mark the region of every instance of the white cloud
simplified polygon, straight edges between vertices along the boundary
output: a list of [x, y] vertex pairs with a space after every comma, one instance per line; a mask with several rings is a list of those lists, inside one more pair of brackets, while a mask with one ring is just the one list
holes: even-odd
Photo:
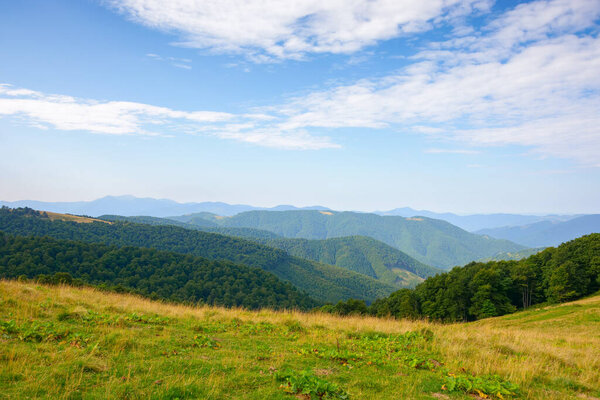
[[481, 151], [466, 149], [449, 149], [435, 148], [425, 149], [425, 153], [432, 154], [453, 154], [470, 155], [479, 154], [480, 152]]
[[168, 57], [163, 57], [157, 54], [153, 53], [147, 53], [145, 57], [158, 61], [168, 62], [172, 66], [188, 70], [192, 70], [192, 60], [186, 58]]
[[[144, 134], [168, 131], [208, 134], [223, 138], [277, 148], [306, 149], [337, 148], [338, 144], [315, 132], [343, 128], [391, 129], [399, 132], [426, 135], [432, 140], [457, 141], [450, 149], [430, 149], [429, 152], [471, 154], [454, 148], [513, 145], [526, 146], [538, 157], [561, 157], [575, 160], [584, 165], [600, 166], [600, 53], [600, 41], [597, 22], [600, 17], [600, 3], [596, 0], [540, 0], [516, 6], [482, 27], [456, 26], [449, 40], [432, 44], [410, 59], [407, 67], [383, 78], [360, 80], [351, 85], [337, 86], [292, 99], [286, 103], [237, 115], [207, 111], [187, 112], [131, 102], [100, 102], [46, 94], [0, 85], [0, 114], [24, 117], [29, 123], [61, 129], [118, 134]], [[300, 57], [309, 52], [350, 52], [376, 41], [406, 33], [426, 29], [444, 19], [467, 14], [479, 3], [450, 1], [315, 1], [281, 2], [253, 1], [194, 1], [115, 0], [111, 3], [136, 21], [158, 28], [180, 32], [190, 45], [224, 51], [248, 52], [254, 57]], [[165, 59], [157, 54], [147, 54], [152, 58]]]
[[180, 45], [222, 52], [245, 53], [254, 61], [261, 62], [287, 58], [301, 58], [308, 53], [351, 53], [382, 40], [394, 38], [404, 34], [425, 31], [445, 20], [489, 8], [490, 0], [313, 0], [282, 1], [278, 0], [169, 0], [106, 0], [109, 5], [133, 21], [155, 29], [176, 33], [181, 37]]
[[83, 131], [100, 134], [123, 135], [169, 135], [180, 132], [209, 134], [225, 139], [229, 139], [269, 147], [304, 150], [340, 147], [325, 137], [313, 136], [301, 130], [295, 131], [278, 130], [261, 124], [272, 119], [268, 114], [250, 114], [236, 115], [224, 112], [204, 111], [182, 111], [140, 103], [120, 101], [101, 101], [82, 99], [61, 95], [48, 95], [32, 90], [16, 88], [6, 84], [0, 84], [0, 117], [12, 117], [17, 118], [32, 126], [43, 129], [51, 128], [67, 131]]
[[387, 128], [424, 134], [434, 138], [455, 139], [471, 145], [515, 145], [530, 146], [534, 152], [543, 156], [554, 156], [574, 159], [586, 165], [599, 165], [600, 141], [600, 44], [596, 22], [600, 16], [600, 2], [582, 0], [577, 2], [556, 0], [535, 2], [519, 6], [469, 36], [433, 44], [430, 49], [419, 54], [410, 65], [397, 73], [380, 79], [364, 79], [352, 85], [334, 87], [294, 99], [276, 110], [284, 117], [280, 127], [287, 129], [364, 127], [368, 128]]

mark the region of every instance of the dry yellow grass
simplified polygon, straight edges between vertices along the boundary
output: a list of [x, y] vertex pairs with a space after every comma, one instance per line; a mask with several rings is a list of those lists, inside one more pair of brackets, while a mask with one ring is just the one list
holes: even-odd
[[[203, 306], [197, 307], [161, 303], [134, 296], [102, 292], [90, 288], [48, 287], [33, 284], [2, 281], [0, 285], [0, 305], [10, 303], [16, 310], [11, 311], [21, 319], [35, 319], [40, 317], [40, 304], [58, 304], [72, 313], [90, 309], [107, 312], [153, 314], [179, 321], [231, 321], [235, 319], [250, 323], [266, 322], [279, 326], [297, 322], [306, 329], [306, 335], [293, 344], [336, 343], [339, 337], [350, 332], [402, 333], [427, 328], [434, 333], [433, 345], [450, 370], [463, 368], [476, 375], [495, 374], [520, 386], [522, 398], [541, 399], [554, 399], [577, 398], [597, 400], [600, 396], [600, 296], [561, 305], [465, 324], [441, 324], [424, 321], [395, 320], [353, 316], [343, 317], [320, 313], [284, 312], [266, 310], [256, 311]], [[445, 395], [433, 393], [421, 393], [416, 390], [419, 377], [411, 376], [401, 377], [405, 383], [388, 394], [387, 377], [374, 375], [372, 384], [386, 390], [375, 396], [357, 376], [345, 381], [352, 390], [354, 399], [377, 398], [385, 399], [397, 398], [403, 393], [404, 398], [432, 398]], [[256, 385], [247, 374], [241, 374], [237, 379], [222, 368], [211, 368], [201, 381], [207, 386], [202, 398], [246, 398], [226, 395], [232, 379], [239, 385]], [[0, 355], [6, 371], [28, 371], [32, 363], [39, 362], [34, 356], [25, 356], [0, 338]], [[251, 371], [258, 364], [248, 353], [256, 350], [245, 348], [229, 352], [222, 362], [235, 367], [237, 371]], [[142, 331], [129, 330], [110, 345], [124, 351], [142, 351], [136, 337]], [[82, 362], [87, 370], [105, 372], [111, 368], [110, 358], [98, 356], [93, 349]], [[80, 391], [85, 372], [68, 374], [64, 384], [70, 394]], [[169, 385], [184, 386], [198, 380], [192, 376], [178, 375], [170, 378]], [[267, 362], [277, 366], [289, 361], [283, 350]], [[50, 353], [44, 361], [49, 368], [66, 355]], [[114, 390], [123, 384], [113, 375], [103, 385]], [[156, 338], [168, 343], [169, 338], [157, 331]], [[210, 366], [212, 356], [208, 353], [204, 362]], [[257, 392], [247, 398], [265, 398]], [[283, 349], [289, 349], [292, 343], [282, 342]], [[114, 334], [107, 330], [106, 335]], [[230, 343], [232, 348], [238, 345]]]
[[111, 222], [95, 218], [86, 217], [78, 216], [67, 214], [56, 213], [47, 211], [39, 211], [43, 213], [45, 212], [52, 221], [56, 220], [69, 221], [80, 223], [84, 223], [101, 222], [111, 224]]

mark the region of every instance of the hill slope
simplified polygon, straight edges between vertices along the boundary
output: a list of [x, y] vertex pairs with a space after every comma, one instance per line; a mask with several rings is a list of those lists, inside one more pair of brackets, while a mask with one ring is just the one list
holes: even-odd
[[227, 227], [246, 227], [267, 230], [288, 238], [322, 239], [358, 235], [371, 237], [398, 249], [424, 263], [438, 267], [446, 268], [467, 263], [473, 260], [491, 256], [501, 252], [512, 252], [522, 250], [523, 246], [504, 240], [493, 239], [467, 232], [444, 221], [425, 218], [409, 218], [348, 212], [298, 211], [272, 212], [260, 211], [250, 211], [219, 220], [220, 225]]
[[55, 238], [109, 244], [107, 245], [144, 247], [203, 257], [213, 260], [227, 260], [235, 263], [263, 269], [292, 284], [317, 300], [333, 302], [350, 298], [360, 298], [369, 302], [393, 292], [396, 288], [355, 272], [342, 268], [293, 257], [283, 251], [234, 237], [186, 229], [174, 226], [154, 226], [142, 224], [116, 222], [111, 224], [105, 222], [81, 223], [57, 220], [53, 221], [29, 209], [11, 210], [3, 207], [0, 211], [0, 230], [17, 235], [51, 236]]
[[386, 283], [403, 287], [413, 287], [425, 278], [442, 272], [442, 270], [424, 264], [396, 249], [380, 241], [364, 236], [353, 236], [320, 240], [296, 239], [283, 238], [264, 240], [260, 242], [272, 247], [282, 249], [290, 254], [298, 257], [317, 261], [346, 268], [372, 277]]
[[170, 219], [142, 216], [134, 217], [112, 216], [101, 216], [100, 218], [110, 221], [127, 221], [157, 225], [170, 225], [246, 238], [270, 247], [282, 249], [290, 255], [323, 263], [342, 267], [372, 277], [385, 283], [401, 287], [412, 287], [426, 277], [435, 275], [442, 270], [424, 264], [396, 249], [384, 243], [368, 237], [358, 236], [320, 240], [295, 239], [283, 238], [276, 234], [265, 230], [246, 228], [207, 227], [201, 222], [197, 225], [193, 222], [195, 218], [189, 218], [192, 224]]
[[[260, 400], [265, 399], [289, 400], [297, 398], [287, 392], [286, 376], [291, 376], [300, 387], [309, 390], [318, 382], [332, 394], [346, 392], [350, 399], [472, 399], [479, 392], [494, 395], [498, 389], [519, 387], [516, 398], [555, 400], [574, 399], [594, 400], [600, 397], [600, 335], [600, 296], [563, 305], [465, 324], [438, 325], [430, 323], [269, 311], [249, 312], [211, 307], [196, 308], [158, 303], [132, 296], [81, 289], [0, 281], [0, 357], [1, 396], [8, 398], [121, 398], [188, 399], [195, 398]], [[468, 388], [456, 383], [464, 380], [474, 386]]]
[[202, 258], [155, 250], [132, 247], [119, 248], [100, 244], [54, 239], [46, 237], [23, 237], [8, 235], [0, 232], [0, 278], [11, 278], [24, 277], [42, 280], [60, 280], [69, 282], [71, 277], [88, 284], [122, 288], [150, 297], [172, 301], [246, 307], [255, 309], [267, 307], [272, 308], [294, 308], [309, 309], [318, 304], [289, 283], [281, 282], [276, 276], [258, 268], [253, 268], [222, 261], [212, 261]]
[[511, 226], [493, 229], [486, 229], [476, 232], [496, 238], [510, 240], [531, 247], [541, 247], [556, 246], [562, 243], [587, 234], [600, 232], [600, 214], [595, 214], [578, 217], [565, 222], [555, 222], [545, 221], [523, 226]]
[[520, 308], [525, 309], [533, 305], [544, 303], [559, 303], [578, 299], [600, 291], [600, 234], [590, 234], [562, 244], [555, 248], [548, 248], [521, 261], [473, 262], [427, 279], [416, 286], [415, 290], [402, 289], [394, 293], [388, 298], [376, 301], [370, 308], [378, 315], [393, 315], [397, 317], [422, 317], [450, 322], [473, 320], [508, 314]]

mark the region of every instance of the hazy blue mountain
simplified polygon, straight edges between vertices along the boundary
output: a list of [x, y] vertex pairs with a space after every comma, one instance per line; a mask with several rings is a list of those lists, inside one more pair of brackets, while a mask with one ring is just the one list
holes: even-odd
[[544, 221], [522, 226], [513, 226], [491, 229], [485, 229], [478, 231], [478, 233], [501, 239], [505, 239], [531, 247], [544, 247], [557, 246], [564, 242], [568, 241], [587, 234], [600, 232], [600, 214], [593, 214], [579, 217], [563, 222]]
[[486, 214], [459, 215], [452, 213], [438, 213], [425, 210], [417, 210], [407, 207], [385, 211], [379, 211], [375, 213], [380, 215], [410, 217], [421, 216], [436, 219], [441, 219], [468, 231], [473, 232], [483, 229], [530, 224], [542, 221], [566, 221], [579, 215], [528, 215], [500, 213]]
[[400, 250], [423, 263], [443, 268], [461, 265], [480, 258], [489, 257], [502, 252], [512, 252], [522, 250], [526, 247], [504, 240], [499, 240], [468, 232], [444, 221], [422, 217], [416, 218], [407, 218], [396, 216], [383, 216], [365, 213], [322, 211], [250, 211], [230, 217], [213, 220], [225, 227], [243, 227], [267, 230], [288, 238], [321, 239], [358, 235], [372, 237]]
[[13, 201], [15, 202], [0, 201], [0, 206], [4, 205], [12, 208], [25, 207], [60, 213], [67, 213], [81, 215], [87, 215], [96, 217], [102, 215], [117, 215], [130, 216], [145, 215], [159, 217], [205, 212], [226, 216], [230, 216], [242, 212], [254, 210], [275, 210], [279, 211], [307, 209], [314, 210], [326, 210], [327, 208], [320, 206], [315, 206], [300, 208], [289, 205], [280, 205], [272, 208], [256, 207], [248, 205], [233, 205], [221, 202], [180, 203], [167, 199], [141, 198], [126, 195], [124, 196], [108, 196], [92, 201], [68, 202], [44, 202], [31, 200]]

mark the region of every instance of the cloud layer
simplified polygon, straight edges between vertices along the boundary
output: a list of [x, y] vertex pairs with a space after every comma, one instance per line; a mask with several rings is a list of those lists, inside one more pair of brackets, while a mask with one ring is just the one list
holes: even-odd
[[202, 111], [182, 111], [140, 103], [120, 101], [102, 101], [83, 99], [62, 95], [50, 95], [28, 89], [16, 88], [6, 84], [0, 84], [0, 117], [11, 117], [19, 119], [30, 125], [44, 129], [51, 128], [67, 131], [82, 131], [100, 134], [123, 135], [141, 135], [162, 136], [182, 134], [204, 134], [258, 145], [288, 149], [318, 149], [340, 147], [325, 137], [315, 137], [301, 130], [290, 131], [276, 130], [261, 126], [262, 122], [271, 118], [262, 114], [252, 114], [236, 115], [224, 112]]
[[[319, 149], [341, 147], [323, 134], [325, 130], [341, 137], [344, 128], [385, 129], [398, 132], [424, 135], [442, 142], [456, 141], [462, 150], [430, 149], [429, 153], [475, 154], [486, 146], [525, 145], [535, 156], [568, 158], [586, 166], [600, 166], [600, 43], [599, 32], [600, 4], [597, 0], [540, 0], [519, 5], [493, 17], [483, 26], [458, 25], [445, 41], [427, 43], [405, 68], [378, 79], [365, 78], [350, 85], [330, 87], [246, 114], [208, 111], [184, 111], [133, 102], [92, 100], [47, 94], [0, 85], [0, 115], [17, 117], [37, 126], [109, 134], [204, 134], [264, 146], [287, 149]], [[466, 1], [307, 1], [285, 2], [253, 1], [196, 1], [115, 0], [110, 3], [134, 20], [156, 28], [180, 32], [189, 46], [278, 58], [299, 57], [312, 52], [352, 52], [376, 41], [431, 28], [442, 20], [486, 9], [488, 2]]]
[[475, 146], [506, 145], [529, 146], [540, 155], [575, 159], [584, 164], [600, 166], [600, 47], [596, 22], [600, 16], [600, 3], [594, 0], [559, 1], [539, 1], [521, 5], [507, 12], [480, 29], [463, 36], [456, 36], [445, 42], [433, 43], [413, 58], [413, 63], [397, 73], [378, 79], [365, 79], [350, 85], [334, 87], [297, 98], [277, 110], [285, 119], [281, 125], [287, 129], [364, 127], [393, 129], [403, 132], [417, 132], [434, 138], [453, 139]]
[[486, 0], [326, 0], [300, 0], [290, 1], [268, 0], [172, 0], [168, 1], [154, 0], [109, 0], [108, 4], [132, 20], [149, 27], [179, 34], [181, 45], [220, 52], [245, 53], [256, 61], [290, 58], [300, 58], [309, 53], [351, 53], [382, 40], [394, 38], [401, 35], [424, 31], [445, 20], [468, 14], [475, 10], [488, 8], [490, 2]]

